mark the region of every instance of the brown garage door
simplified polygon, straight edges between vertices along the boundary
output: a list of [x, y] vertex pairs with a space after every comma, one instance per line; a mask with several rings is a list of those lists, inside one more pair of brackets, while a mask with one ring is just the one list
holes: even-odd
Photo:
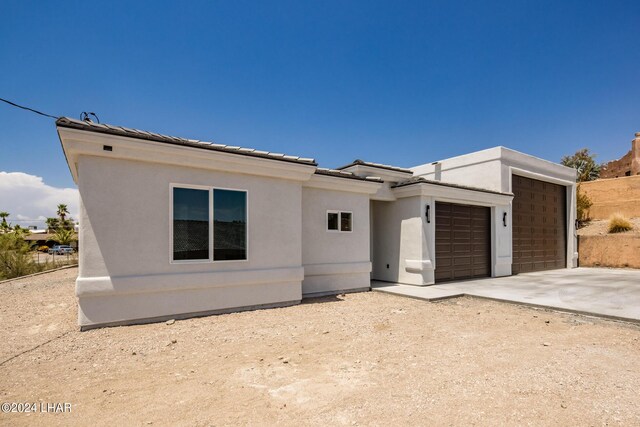
[[563, 186], [514, 175], [512, 179], [512, 187], [514, 195], [513, 204], [513, 259], [512, 270], [513, 274], [527, 272], [562, 268], [566, 267], [566, 190]]
[[490, 209], [485, 207], [471, 206], [437, 202], [435, 219], [436, 239], [436, 259], [435, 280], [439, 282], [450, 280], [490, 276]]

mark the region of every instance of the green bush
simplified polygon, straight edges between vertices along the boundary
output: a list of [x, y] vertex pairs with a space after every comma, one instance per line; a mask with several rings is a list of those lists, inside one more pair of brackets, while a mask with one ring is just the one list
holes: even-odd
[[29, 249], [29, 245], [25, 242], [20, 233], [5, 233], [0, 235], [0, 280], [10, 279], [42, 271], [46, 268], [46, 264], [40, 265], [34, 262], [32, 253]]

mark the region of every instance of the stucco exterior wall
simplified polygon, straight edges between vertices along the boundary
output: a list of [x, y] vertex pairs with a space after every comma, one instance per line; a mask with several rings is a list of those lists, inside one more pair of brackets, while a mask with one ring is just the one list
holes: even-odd
[[612, 179], [606, 179], [580, 183], [580, 190], [589, 197], [593, 204], [588, 211], [588, 217], [592, 219], [608, 219], [613, 213], [620, 213], [628, 217], [640, 217], [640, 176], [631, 176]]
[[[576, 217], [576, 187], [574, 170], [555, 163], [503, 147], [496, 147], [448, 159], [431, 164], [425, 164], [411, 168], [416, 175], [429, 179], [462, 185], [484, 188], [489, 190], [510, 193], [513, 174], [520, 175], [539, 180], [555, 183], [567, 187], [567, 267], [571, 268], [577, 266], [578, 253], [577, 248], [577, 238], [574, 225]], [[506, 261], [511, 258], [511, 254], [506, 252], [504, 241], [499, 248], [494, 247], [494, 257], [501, 262], [496, 263], [494, 267], [495, 273], [501, 275], [507, 272]], [[509, 231], [495, 237], [501, 240], [507, 239], [511, 245], [510, 221], [507, 227]], [[498, 220], [493, 217], [493, 223], [498, 224]]]
[[504, 191], [505, 186], [502, 180], [502, 175], [501, 162], [496, 159], [479, 159], [468, 164], [453, 164], [449, 166], [450, 162], [444, 160], [436, 165], [431, 165], [427, 168], [417, 169], [416, 174], [427, 179], [446, 182], [453, 184], [466, 185], [483, 188], [494, 191]]
[[[266, 304], [293, 303], [301, 300], [302, 262], [302, 190], [300, 182], [168, 165], [159, 166], [151, 163], [80, 155], [78, 160], [79, 188], [81, 199], [80, 230], [80, 270], [76, 288], [80, 306], [79, 321], [81, 325], [103, 324], [128, 320]], [[248, 190], [248, 261], [170, 263], [170, 187], [172, 183]]]
[[[302, 284], [302, 293], [306, 296], [310, 295], [369, 288], [371, 267], [370, 255], [369, 195], [358, 193], [304, 187], [302, 193], [302, 261], [305, 271], [305, 277]], [[328, 232], [326, 220], [327, 210], [344, 211], [352, 212], [353, 232]], [[334, 178], [338, 180], [345, 180], [341, 178]]]
[[427, 246], [422, 214], [423, 201], [421, 196], [401, 198], [394, 202], [372, 201], [373, 253], [373, 266], [372, 279], [384, 281], [418, 285], [426, 284], [421, 270], [412, 265], [413, 260], [416, 264], [420, 264]]

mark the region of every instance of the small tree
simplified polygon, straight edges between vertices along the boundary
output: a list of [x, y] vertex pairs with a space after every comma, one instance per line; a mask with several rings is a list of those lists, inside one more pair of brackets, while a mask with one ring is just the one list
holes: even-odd
[[59, 219], [57, 218], [52, 217], [46, 219], [47, 231], [49, 233], [53, 233], [58, 229], [59, 225]]
[[596, 155], [591, 153], [588, 148], [579, 149], [573, 156], [565, 156], [561, 158], [561, 163], [566, 166], [574, 168], [577, 170], [577, 181], [580, 182], [591, 181], [599, 178], [601, 167], [596, 163], [595, 159]]
[[581, 191], [580, 186], [578, 184], [576, 194], [576, 198], [577, 218], [580, 225], [589, 220], [589, 209], [593, 204], [591, 200], [585, 193]]
[[5, 233], [10, 229], [10, 225], [7, 222], [6, 218], [10, 216], [11, 215], [7, 212], [3, 211], [4, 212], [0, 212], [0, 217], [2, 220], [0, 224], [0, 231], [4, 232]]
[[0, 235], [0, 280], [8, 279], [18, 277], [40, 271], [45, 267], [34, 263], [32, 255], [29, 246], [24, 240], [20, 233], [5, 233]]

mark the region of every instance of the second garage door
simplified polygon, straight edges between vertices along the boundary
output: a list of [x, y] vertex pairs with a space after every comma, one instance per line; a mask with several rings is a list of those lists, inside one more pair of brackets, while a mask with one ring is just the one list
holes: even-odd
[[512, 270], [513, 274], [536, 271], [562, 268], [566, 268], [566, 190], [564, 186], [554, 184], [520, 176], [512, 175], [512, 187], [514, 195], [513, 204], [513, 259]]
[[486, 207], [463, 205], [437, 202], [435, 219], [436, 239], [436, 261], [435, 278], [436, 282], [490, 276], [491, 271], [490, 266], [490, 209]]

